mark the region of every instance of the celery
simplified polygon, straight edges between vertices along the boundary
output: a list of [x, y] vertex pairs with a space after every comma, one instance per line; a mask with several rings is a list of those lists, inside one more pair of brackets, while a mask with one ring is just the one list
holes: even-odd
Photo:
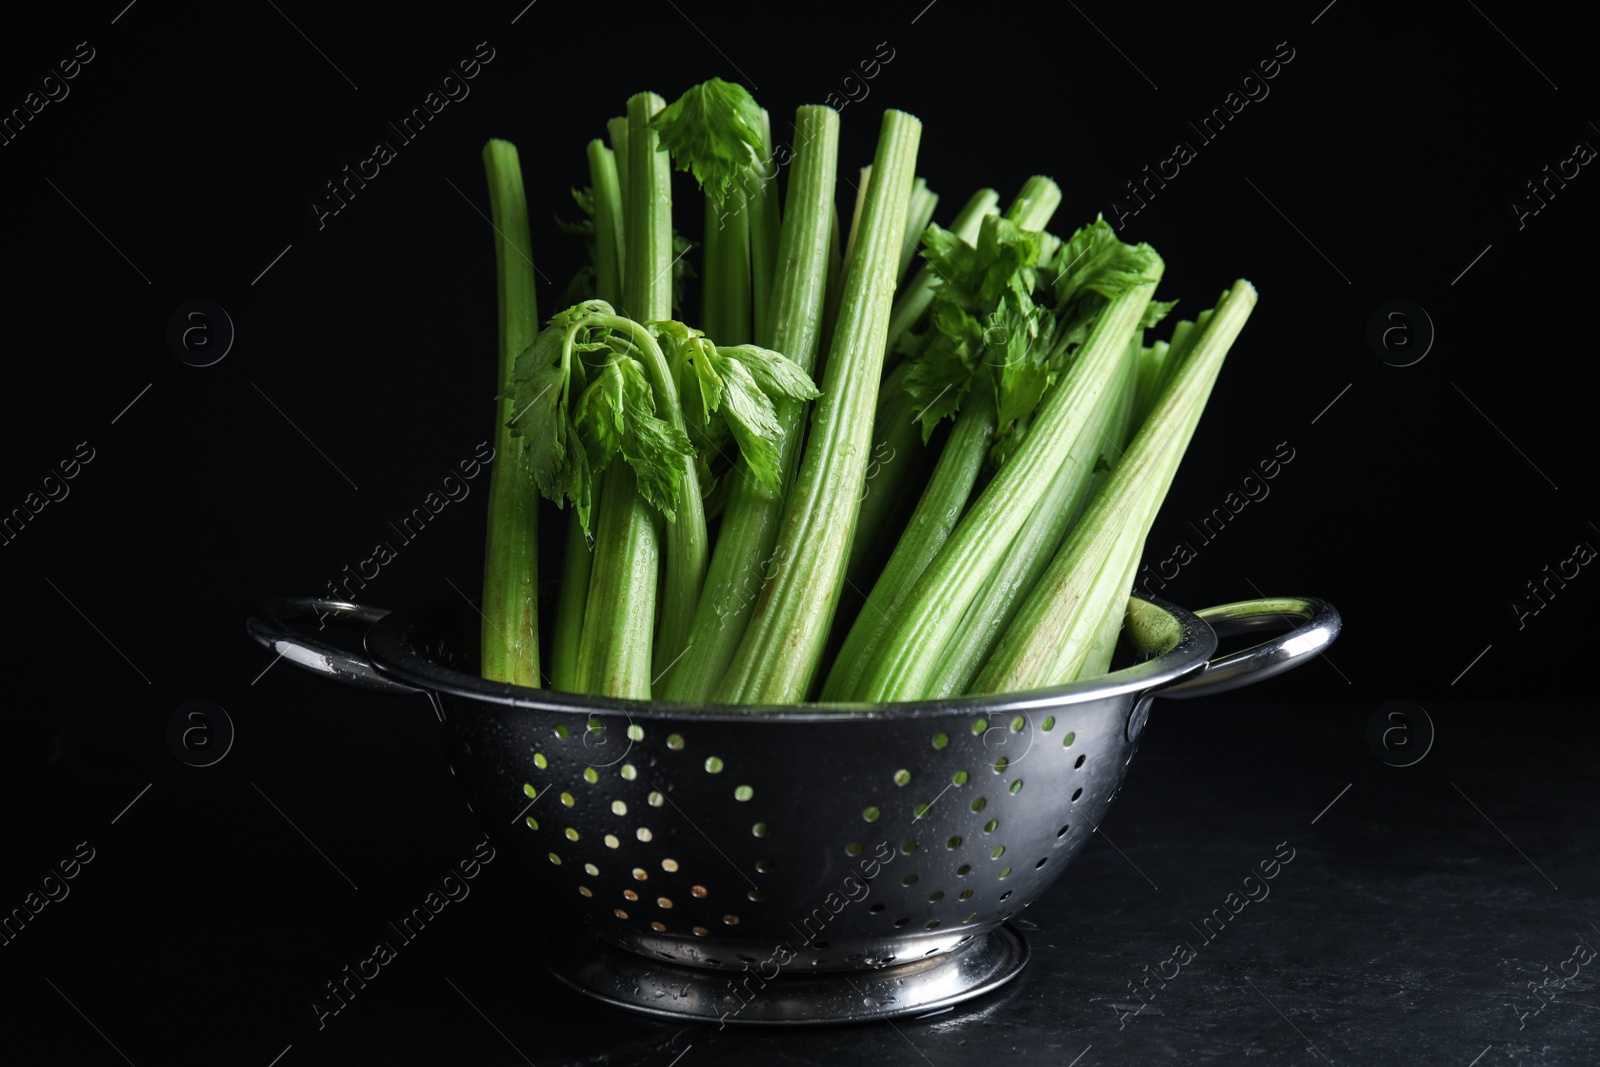
[[[482, 673], [485, 678], [528, 686], [540, 685], [537, 589], [538, 492], [530, 473], [527, 449], [512, 440], [509, 424], [514, 413], [511, 397], [498, 397], [494, 463], [491, 467], [483, 597], [484, 626], [481, 632]], [[499, 317], [498, 384], [502, 389], [510, 378], [516, 358], [534, 339], [538, 323], [527, 206], [516, 146], [502, 140], [490, 140], [483, 150], [495, 236]]]
[[[496, 140], [485, 149], [495, 224], [500, 307], [499, 413], [485, 570], [483, 673], [489, 678], [540, 685], [534, 548], [537, 494], [570, 510], [545, 684], [591, 694], [705, 705], [921, 700], [1058, 685], [1109, 670], [1141, 553], [1227, 352], [1256, 299], [1243, 280], [1165, 340], [1144, 340], [1174, 303], [1152, 299], [1165, 265], [1151, 247], [1123, 243], [1102, 218], [1061, 239], [1045, 229], [1062, 196], [1049, 178], [1031, 177], [1002, 216], [993, 190], [979, 190], [946, 229], [931, 222], [939, 199], [915, 170], [923, 127], [908, 113], [886, 111], [847, 218], [837, 205], [839, 114], [826, 107], [800, 107], [783, 202], [769, 116], [742, 87], [712, 77], [670, 102], [641, 92], [587, 149], [589, 186], [573, 194], [589, 218], [560, 226], [586, 240], [586, 260], [561, 302], [571, 304], [538, 328], [527, 243], [527, 210], [514, 148]], [[673, 169], [691, 172], [706, 206], [699, 320], [691, 326], [681, 308], [691, 245], [672, 231]]]
[[[569, 511], [562, 573], [551, 645], [551, 686], [565, 691], [580, 691], [585, 687], [579, 667], [579, 650], [594, 554], [577, 510]], [[594, 206], [596, 294], [600, 299], [617, 304], [621, 299], [621, 278], [624, 261], [622, 221], [623, 207], [615, 152], [596, 139], [587, 147]]]
[[1024, 439], [973, 504], [907, 598], [880, 655], [867, 665], [853, 698], [868, 701], [914, 699], [924, 691], [937, 666], [926, 655], [926, 649], [944, 647], [1030, 513], [1036, 506], [1084, 429], [1098, 396], [1113, 383], [1119, 364], [1126, 360], [1129, 342], [1144, 317], [1163, 265], [1152, 249], [1142, 245], [1138, 277], [1107, 305], [1065, 379], [1045, 397]]
[[[578, 676], [583, 692], [644, 699], [650, 696], [652, 652], [661, 540], [650, 506], [640, 497], [634, 473], [621, 464], [604, 479], [595, 537], [594, 558], [579, 647]], [[629, 98], [627, 119], [628, 171], [624, 212], [623, 306], [640, 319], [665, 319], [670, 317], [672, 242], [669, 163], [649, 122], [665, 101], [651, 92]], [[693, 561], [680, 552], [679, 566]]]
[[974, 685], [974, 692], [1004, 692], [1062, 683], [1082, 676], [1108, 610], [1121, 614], [1145, 537], [1178, 467], [1225, 357], [1256, 301], [1255, 288], [1242, 279], [1227, 291], [1172, 373], [1142, 427], [1024, 605]]
[[[709, 699], [724, 675], [754, 609], [755, 598], [773, 562], [772, 551], [783, 514], [784, 495], [800, 458], [802, 405], [792, 401], [776, 409], [782, 429], [781, 484], [777, 491], [767, 490], [738, 467], [727, 498], [721, 529], [685, 656], [668, 677], [663, 693], [668, 700], [697, 701]], [[762, 345], [783, 352], [806, 372], [812, 371], [820, 339], [828, 241], [832, 222], [837, 157], [838, 115], [824, 107], [801, 107], [796, 125], [811, 131], [796, 155], [776, 259], [769, 332], [759, 338]]]
[[937, 666], [923, 694], [928, 698], [965, 694], [1018, 610], [1049, 566], [1060, 543], [1103, 478], [1102, 462], [1107, 471], [1120, 455], [1127, 440], [1134, 394], [1134, 367], [1128, 361], [1121, 372], [1121, 381], [1099, 399], [1085, 428], [1031, 516], [1014, 539], [1006, 555], [964, 617], [959, 628], [935, 658]]
[[839, 312], [809, 435], [776, 542], [776, 563], [760, 594], [748, 628], [716, 696], [720, 701], [787, 703], [805, 699], [814, 680], [841, 589], [856, 510], [866, 472], [875, 403], [882, 367], [893, 286], [922, 124], [909, 114], [891, 110], [884, 115], [859, 229], [849, 255]]

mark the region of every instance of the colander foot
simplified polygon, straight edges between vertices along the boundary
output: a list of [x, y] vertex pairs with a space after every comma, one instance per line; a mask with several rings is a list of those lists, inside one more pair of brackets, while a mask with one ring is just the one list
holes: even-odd
[[612, 1005], [657, 1016], [729, 1024], [762, 1025], [836, 1024], [924, 1014], [992, 991], [1018, 975], [1030, 954], [1025, 938], [1010, 925], [1004, 925], [945, 955], [873, 970], [786, 974], [765, 981], [755, 968], [745, 971], [712, 970], [656, 960], [609, 945], [582, 928], [557, 935], [547, 951], [547, 963], [554, 974], [569, 986]]

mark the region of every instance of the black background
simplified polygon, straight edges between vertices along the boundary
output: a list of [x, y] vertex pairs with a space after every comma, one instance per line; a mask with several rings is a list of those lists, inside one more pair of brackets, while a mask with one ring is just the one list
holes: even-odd
[[[1428, 708], [1446, 761], [1453, 738], [1496, 736], [1518, 760], [1494, 784], [1505, 796], [1587, 780], [1545, 774], [1558, 752], [1592, 755], [1587, 567], [1520, 625], [1511, 601], [1583, 542], [1600, 545], [1592, 481], [1588, 303], [1598, 198], [1587, 166], [1521, 227], [1512, 201], [1581, 142], [1600, 145], [1588, 40], [1560, 14], [1469, 2], [1404, 10], [1358, 0], [1159, 11], [1104, 5], [925, 3], [720, 9], [688, 3], [300, 7], [116, 1], [8, 15], [0, 49], [0, 108], [12, 109], [85, 40], [95, 57], [0, 153], [7, 219], [0, 293], [8, 367], [0, 414], [0, 510], [11, 511], [85, 440], [95, 459], [0, 552], [8, 615], [4, 907], [83, 839], [99, 849], [69, 899], [47, 909], [0, 958], [15, 980], [6, 1033], [26, 1062], [115, 1062], [88, 1017], [134, 1062], [262, 1062], [362, 1062], [378, 1035], [431, 1027], [430, 1005], [448, 1009], [448, 1028], [479, 1023], [433, 973], [516, 975], [539, 964], [512, 948], [554, 920], [518, 912], [511, 872], [482, 880], [487, 903], [381, 1004], [369, 993], [366, 1022], [317, 1032], [305, 1002], [383, 913], [470, 852], [477, 833], [446, 778], [424, 705], [341, 691], [278, 663], [243, 633], [246, 607], [270, 594], [321, 593], [490, 435], [496, 292], [480, 148], [493, 135], [519, 144], [530, 203], [541, 313], [550, 314], [582, 251], [554, 222], [575, 214], [567, 189], [586, 180], [582, 145], [641, 88], [671, 97], [713, 73], [749, 85], [780, 127], [798, 104], [822, 101], [886, 42], [894, 57], [843, 112], [842, 172], [869, 161], [882, 108], [908, 109], [926, 123], [917, 169], [941, 195], [940, 222], [983, 184], [1009, 195], [1037, 171], [1063, 185], [1057, 232], [1094, 217], [1183, 140], [1198, 154], [1122, 231], [1157, 246], [1168, 266], [1163, 292], [1191, 316], [1240, 275], [1261, 291], [1149, 543], [1152, 562], [1186, 539], [1200, 550], [1163, 594], [1189, 607], [1276, 594], [1324, 595], [1344, 612], [1346, 631], [1328, 658], [1227, 700], [1236, 735], [1309, 720], [1297, 749], [1315, 783], [1295, 802], [1314, 810], [1353, 774], [1395, 775], [1365, 751], [1368, 714], [1390, 699]], [[363, 598], [384, 607], [449, 601], [481, 582], [484, 477], [371, 581]], [[319, 224], [311, 204], [482, 43], [494, 59], [344, 210]], [[222, 705], [238, 732], [227, 759], [207, 769], [184, 766], [167, 747], [168, 716], [191, 698]], [[183, 364], [165, 342], [169, 314], [192, 298], [222, 305], [238, 332], [227, 358], [204, 369]], [[1392, 367], [1367, 342], [1369, 316], [1394, 298], [1425, 307], [1438, 336], [1420, 364]], [[1210, 545], [1187, 531], [1284, 442], [1295, 458]], [[1294, 56], [1211, 144], [1190, 130], [1257, 65], [1290, 48]], [[496, 1019], [526, 1051], [549, 1026], [564, 1057], [604, 1044], [547, 1015], [541, 1024]], [[472, 1036], [474, 1063], [512, 1054], [486, 1029]], [[1221, 731], [1193, 733], [1190, 754], [1241, 741]], [[1146, 778], [1149, 810], [1182, 803]]]

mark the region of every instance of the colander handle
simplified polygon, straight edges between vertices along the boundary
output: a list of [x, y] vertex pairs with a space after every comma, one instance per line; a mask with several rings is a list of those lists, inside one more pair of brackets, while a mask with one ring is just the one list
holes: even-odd
[[365, 629], [389, 614], [387, 609], [315, 597], [280, 597], [264, 601], [254, 607], [247, 617], [247, 631], [257, 641], [303, 669], [331, 677], [343, 683], [372, 691], [398, 695], [418, 694], [424, 691], [388, 678], [380, 673], [370, 660], [299, 632], [300, 625], [316, 622], [320, 625], [330, 620], [346, 629]]
[[1336, 638], [1343, 623], [1337, 610], [1328, 602], [1314, 597], [1281, 597], [1242, 601], [1203, 609], [1194, 612], [1222, 637], [1254, 629], [1285, 625], [1293, 627], [1287, 633], [1248, 649], [1213, 659], [1200, 671], [1158, 692], [1161, 697], [1187, 698], [1205, 696], [1242, 687], [1287, 671], [1321, 654]]

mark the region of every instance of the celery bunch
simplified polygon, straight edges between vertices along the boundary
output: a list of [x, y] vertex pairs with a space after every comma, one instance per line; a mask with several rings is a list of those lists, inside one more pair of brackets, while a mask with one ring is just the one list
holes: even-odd
[[[932, 222], [939, 198], [915, 172], [923, 125], [905, 112], [886, 112], [845, 233], [837, 209], [839, 114], [824, 106], [798, 109], [794, 152], [773, 145], [770, 118], [741, 87], [712, 78], [671, 103], [640, 93], [587, 149], [589, 186], [577, 192], [589, 260], [568, 289], [567, 306], [536, 331], [523, 192], [514, 148], [494, 141], [486, 151], [496, 225], [501, 299], [500, 456], [491, 493], [483, 639], [484, 676], [537, 686], [540, 660], [534, 587], [535, 493], [570, 512], [547, 659], [555, 689], [696, 703], [877, 702], [1041, 688], [1107, 671], [1141, 551], [1226, 355], [1256, 300], [1248, 281], [1235, 282], [1215, 308], [1146, 344], [1175, 302], [1153, 299], [1165, 265], [1150, 246], [1126, 244], [1099, 218], [1062, 239], [1047, 229], [1063, 194], [1047, 177], [1031, 178], [1002, 214], [992, 189], [974, 194], [947, 229]], [[673, 230], [673, 167], [696, 181], [706, 216], [699, 323], [691, 326], [679, 309], [689, 247]], [[779, 204], [778, 163], [790, 163], [786, 200]]]

